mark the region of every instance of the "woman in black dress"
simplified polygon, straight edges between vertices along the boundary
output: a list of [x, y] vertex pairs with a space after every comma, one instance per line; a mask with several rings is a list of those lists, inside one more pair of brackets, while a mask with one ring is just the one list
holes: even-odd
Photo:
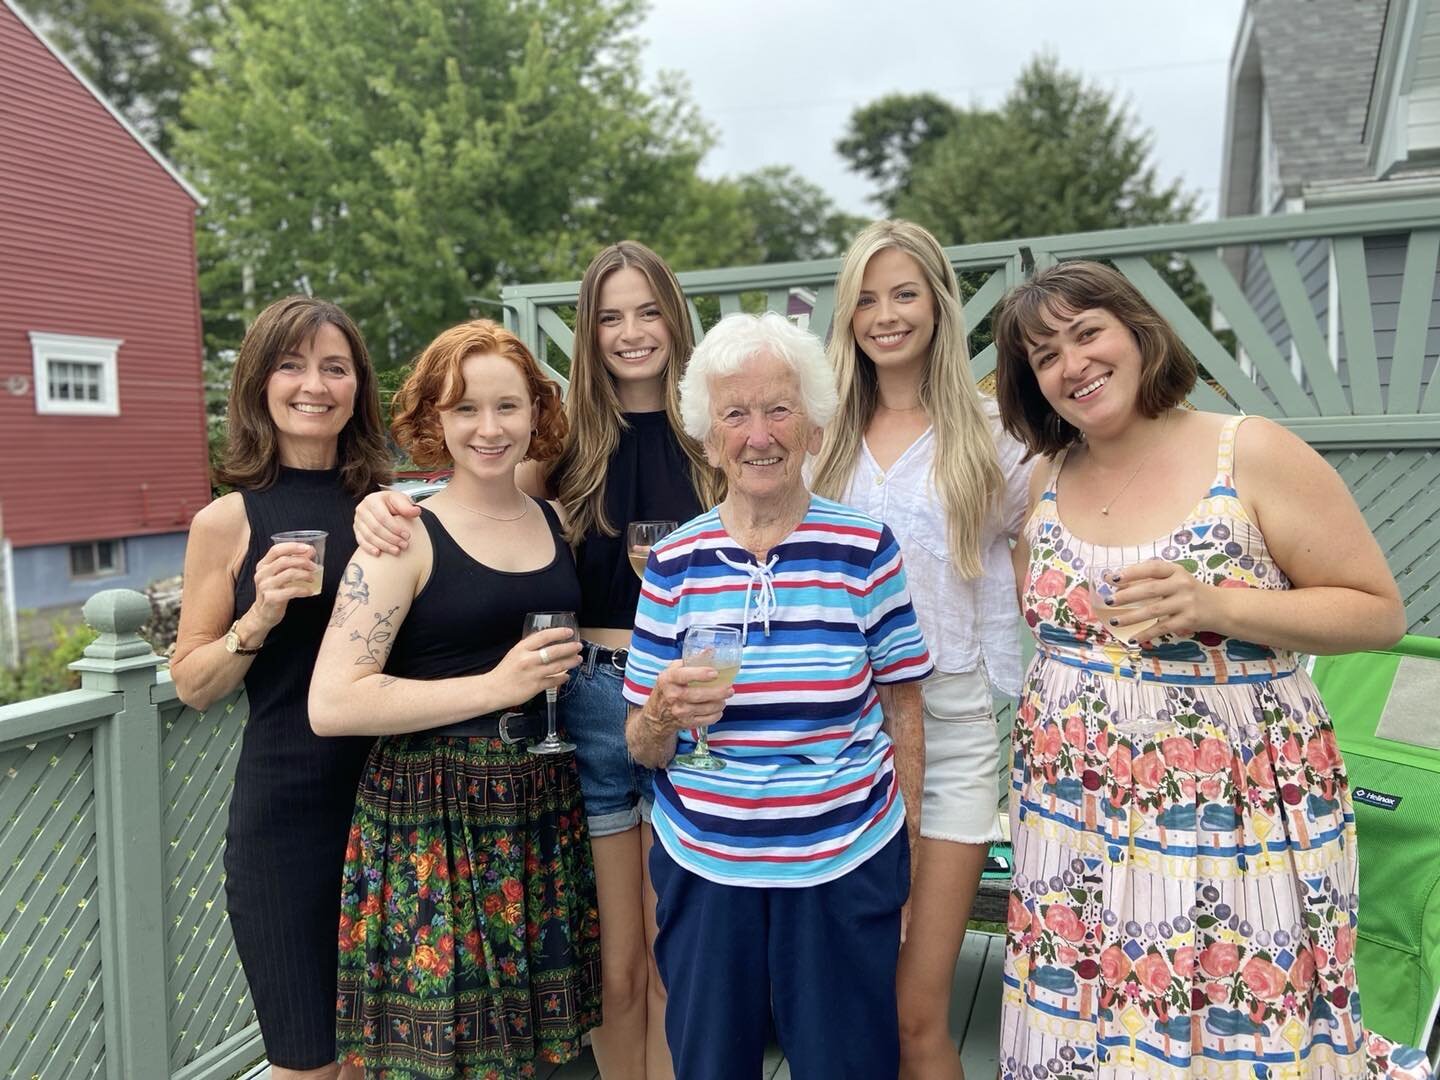
[[[247, 332], [235, 364], [228, 416], [228, 446], [219, 479], [237, 489], [201, 509], [190, 525], [179, 632], [171, 669], [180, 699], [200, 710], [245, 683], [250, 708], [231, 801], [225, 859], [228, 914], [276, 1080], [336, 1078], [335, 1015], [339, 885], [357, 784], [370, 739], [321, 739], [312, 733], [305, 703], [311, 673], [353, 543], [350, 526], [357, 499], [389, 479], [390, 462], [382, 431], [377, 391], [367, 351], [354, 322], [335, 304], [295, 295], [266, 307]], [[305, 543], [271, 543], [271, 535], [298, 529], [328, 532], [321, 590], [314, 592], [315, 550]]]

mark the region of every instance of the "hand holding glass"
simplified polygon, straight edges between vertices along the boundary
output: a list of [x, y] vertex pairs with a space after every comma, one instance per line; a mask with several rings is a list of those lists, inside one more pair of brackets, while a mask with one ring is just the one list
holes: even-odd
[[637, 576], [643, 578], [651, 546], [676, 529], [677, 523], [673, 521], [632, 521], [627, 528], [626, 546], [629, 562]]
[[[1089, 565], [1091, 602], [1095, 617], [1115, 640], [1115, 644], [1101, 648], [1111, 658], [1116, 676], [1120, 676], [1122, 659], [1128, 665], [1131, 684], [1138, 689], [1143, 682], [1142, 669], [1143, 655], [1139, 644], [1147, 631], [1158, 623], [1158, 617], [1136, 617], [1141, 605], [1116, 603], [1117, 594], [1124, 586], [1123, 573], [1127, 568], [1126, 564]], [[1116, 717], [1116, 724], [1123, 729], [1142, 733], [1156, 721], [1149, 716], [1133, 715], [1123, 718]]]
[[308, 545], [314, 550], [313, 560], [317, 568], [313, 573], [308, 596], [320, 595], [323, 587], [323, 564], [327, 532], [319, 530], [301, 530], [272, 534], [270, 538], [273, 543], [300, 543]]
[[[545, 690], [547, 717], [547, 734], [544, 740], [527, 747], [531, 754], [555, 754], [573, 751], [576, 745], [560, 740], [557, 733], [556, 710], [558, 688], [551, 687]], [[579, 632], [577, 619], [573, 612], [533, 612], [525, 616], [522, 637], [526, 637], [543, 630], [559, 628], [569, 628], [573, 634], [571, 640], [577, 640]]]
[[[692, 684], [698, 686], [729, 688], [734, 683], [742, 662], [741, 630], [733, 627], [716, 626], [712, 627], [693, 627], [686, 632], [681, 657], [686, 667], [710, 667], [717, 671], [716, 679]], [[711, 754], [708, 744], [707, 728], [703, 726], [696, 729], [696, 746], [693, 752], [675, 756], [675, 764], [694, 769], [715, 771], [725, 768], [723, 761]]]

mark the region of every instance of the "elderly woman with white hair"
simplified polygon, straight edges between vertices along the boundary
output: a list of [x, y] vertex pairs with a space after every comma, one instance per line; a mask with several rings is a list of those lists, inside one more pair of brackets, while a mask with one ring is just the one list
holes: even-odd
[[[658, 894], [656, 960], [670, 998], [665, 1026], [678, 1077], [693, 1080], [759, 1075], [771, 1015], [793, 1073], [800, 1077], [896, 1077], [899, 1068], [896, 967], [921, 805], [925, 751], [919, 683], [933, 669], [908, 594], [899, 548], [889, 528], [871, 517], [807, 491], [801, 469], [838, 405], [833, 376], [819, 340], [776, 315], [729, 315], [697, 347], [681, 385], [681, 418], [729, 482], [725, 501], [683, 525], [650, 550], [625, 679], [628, 746], [638, 762], [656, 768], [651, 873]], [[686, 635], [713, 624], [741, 628], [742, 662], [733, 687], [723, 686], [715, 666], [683, 658]], [[722, 770], [691, 769], [675, 758], [696, 743], [703, 728]]]

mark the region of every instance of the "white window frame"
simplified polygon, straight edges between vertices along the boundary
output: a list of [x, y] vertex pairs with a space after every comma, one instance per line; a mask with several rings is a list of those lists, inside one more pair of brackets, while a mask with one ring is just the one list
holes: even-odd
[[[67, 548], [67, 557], [69, 561], [69, 575], [71, 581], [88, 581], [121, 576], [126, 573], [126, 550], [124, 540], [116, 538], [70, 543]], [[90, 547], [96, 568], [93, 572], [86, 574], [76, 573], [74, 567], [74, 549]], [[99, 549], [101, 545], [113, 545], [114, 558], [111, 566], [103, 569], [99, 568]]]
[[[64, 334], [29, 331], [32, 348], [35, 407], [38, 414], [119, 416], [120, 412], [118, 392], [118, 350], [124, 340]], [[49, 366], [53, 361], [95, 365], [100, 367], [101, 400], [92, 402], [52, 398], [49, 392]]]

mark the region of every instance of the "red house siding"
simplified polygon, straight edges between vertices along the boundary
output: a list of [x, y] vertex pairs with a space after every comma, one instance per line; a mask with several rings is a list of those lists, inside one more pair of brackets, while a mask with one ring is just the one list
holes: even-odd
[[[0, 2], [0, 505], [5, 533], [16, 547], [181, 531], [210, 496], [202, 381], [202, 345], [194, 245], [194, 200], [12, 11]], [[17, 394], [6, 381], [19, 375], [29, 384], [34, 369], [29, 331], [123, 339], [118, 355], [119, 416], [37, 415], [34, 385]]]

